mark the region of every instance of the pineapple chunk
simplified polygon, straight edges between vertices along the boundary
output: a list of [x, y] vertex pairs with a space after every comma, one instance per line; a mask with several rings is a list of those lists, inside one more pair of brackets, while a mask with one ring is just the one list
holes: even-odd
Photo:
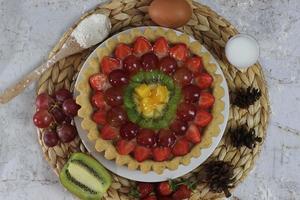
[[151, 90], [149, 86], [145, 84], [141, 84], [141, 85], [135, 88], [135, 91], [140, 98], [149, 97], [151, 94]]

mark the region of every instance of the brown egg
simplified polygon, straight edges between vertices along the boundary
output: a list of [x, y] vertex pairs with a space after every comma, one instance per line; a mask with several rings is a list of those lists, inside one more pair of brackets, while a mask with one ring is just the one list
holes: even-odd
[[188, 22], [192, 15], [192, 9], [190, 5], [187, 1], [188, 0], [154, 0], [151, 4], [149, 8], [149, 14], [152, 20], [156, 23], [161, 26], [172, 28], [176, 28], [182, 26]]

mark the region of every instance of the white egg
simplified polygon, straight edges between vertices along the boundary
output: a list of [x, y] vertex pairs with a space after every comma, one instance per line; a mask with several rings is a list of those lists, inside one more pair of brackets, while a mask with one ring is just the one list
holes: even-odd
[[256, 40], [252, 37], [248, 35], [244, 34], [238, 34], [230, 39], [227, 43], [225, 49], [226, 56], [229, 62], [236, 67], [242, 69], [247, 68], [256, 63], [259, 57], [259, 46]]

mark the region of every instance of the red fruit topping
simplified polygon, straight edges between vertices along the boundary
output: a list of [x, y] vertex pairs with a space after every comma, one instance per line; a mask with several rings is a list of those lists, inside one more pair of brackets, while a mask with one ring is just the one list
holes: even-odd
[[123, 140], [119, 140], [116, 145], [116, 148], [119, 154], [123, 155], [127, 155], [131, 153], [135, 148], [135, 144], [133, 142], [125, 140], [121, 139]]
[[64, 124], [58, 127], [57, 128], [57, 133], [59, 138], [62, 142], [66, 143], [70, 142], [75, 139], [76, 135], [78, 134], [77, 131], [76, 127], [70, 124]]
[[180, 120], [176, 119], [170, 126], [170, 129], [176, 133], [176, 135], [184, 135], [188, 128], [188, 126], [187, 122]]
[[136, 38], [133, 49], [134, 53], [140, 55], [144, 54], [150, 51], [151, 51], [152, 47], [150, 43], [145, 37], [141, 36], [140, 36]]
[[105, 125], [107, 123], [106, 120], [106, 111], [102, 110], [99, 110], [95, 112], [94, 113], [92, 117], [93, 121], [98, 124], [101, 125]]
[[181, 105], [180, 103], [177, 109], [177, 116], [178, 116], [180, 120], [186, 121], [190, 121], [194, 119], [196, 115], [196, 111], [197, 111], [196, 107], [192, 104], [185, 103], [181, 103]]
[[196, 125], [192, 124], [191, 124], [188, 129], [186, 133], [186, 139], [195, 144], [200, 142], [201, 140], [201, 136], [199, 128]]
[[40, 110], [36, 112], [33, 117], [33, 121], [36, 127], [41, 128], [45, 128], [49, 127], [49, 125], [53, 122], [53, 118], [51, 114], [46, 110]]
[[151, 154], [151, 150], [149, 148], [141, 146], [136, 146], [134, 150], [134, 157], [138, 162], [142, 162], [148, 159], [149, 159], [149, 158]]
[[129, 77], [127, 73], [123, 70], [122, 69], [118, 69], [113, 71], [109, 74], [108, 79], [111, 85], [117, 87], [127, 85], [129, 82]]
[[142, 66], [141, 62], [139, 58], [133, 55], [130, 55], [124, 59], [123, 63], [123, 67], [127, 73], [132, 74], [134, 74], [140, 70]]
[[163, 58], [162, 58], [159, 63], [159, 66], [160, 70], [167, 74], [171, 75], [176, 71], [177, 67], [177, 62], [174, 58], [167, 56]]
[[75, 117], [76, 116], [78, 111], [80, 108], [80, 107], [76, 102], [75, 100], [71, 98], [72, 99], [68, 99], [63, 102], [62, 107], [64, 114], [71, 117]]
[[157, 200], [157, 197], [155, 195], [151, 195], [149, 196], [148, 196], [142, 199], [143, 200]]
[[58, 136], [56, 132], [52, 130], [46, 130], [43, 134], [43, 141], [45, 145], [49, 147], [53, 147], [57, 145], [59, 140]]
[[153, 192], [153, 185], [150, 183], [139, 182], [138, 184], [137, 182], [137, 189], [139, 193], [139, 197], [142, 198], [146, 197], [147, 196], [152, 192]]
[[182, 92], [184, 97], [184, 99], [186, 102], [193, 103], [198, 101], [200, 96], [200, 92], [201, 92], [200, 88], [195, 85], [189, 84], [191, 85], [187, 85], [182, 88]]
[[155, 146], [156, 142], [156, 136], [155, 132], [149, 129], [141, 129], [139, 133], [136, 138], [138, 144], [144, 146], [148, 147], [152, 147]]
[[158, 68], [158, 64], [159, 60], [157, 56], [152, 52], [151, 52], [144, 54], [141, 58], [142, 66], [143, 70], [147, 71], [151, 71], [157, 68]]
[[45, 109], [43, 110], [47, 110], [51, 108], [54, 104], [55, 103], [52, 97], [46, 93], [42, 93], [37, 96], [36, 101], [35, 103], [38, 110]]
[[105, 101], [108, 105], [112, 106], [116, 106], [124, 104], [123, 103], [123, 89], [120, 87], [113, 87], [109, 88], [105, 91], [104, 96]]
[[56, 91], [54, 95], [56, 100], [58, 101], [56, 102], [62, 103], [66, 100], [72, 98], [72, 94], [69, 90], [62, 88], [63, 89], [58, 89], [60, 90]]
[[191, 84], [193, 77], [193, 76], [192, 72], [187, 69], [188, 68], [182, 67], [178, 69], [177, 68], [176, 72], [175, 72], [173, 77], [175, 82], [180, 85], [183, 86], [190, 84]]
[[139, 130], [139, 126], [131, 122], [129, 122], [121, 126], [120, 131], [120, 136], [124, 139], [129, 139], [127, 140], [133, 139], [137, 135]]
[[152, 152], [154, 160], [159, 162], [164, 161], [169, 159], [171, 155], [171, 149], [168, 147], [157, 147], [153, 149]]
[[189, 154], [189, 143], [187, 139], [183, 138], [178, 140], [177, 141], [173, 147], [172, 152], [174, 156], [183, 156], [187, 154], [188, 152]]
[[115, 127], [119, 127], [123, 124], [125, 124], [128, 120], [126, 111], [121, 107], [117, 106], [112, 108], [108, 111], [107, 110], [106, 116], [106, 120], [110, 125]]
[[212, 120], [212, 116], [211, 113], [208, 112], [203, 110], [199, 110], [197, 113], [194, 121], [196, 125], [198, 125], [200, 127], [204, 127], [208, 125], [211, 121]]
[[99, 74], [95, 74], [93, 75], [89, 78], [90, 86], [95, 90], [99, 90], [97, 91], [105, 90], [107, 87], [108, 86], [107, 81], [107, 77], [103, 74], [97, 73]]
[[102, 139], [107, 140], [111, 140], [115, 139], [118, 135], [118, 130], [115, 128], [109, 125], [105, 125], [101, 130], [101, 134], [100, 134]]
[[127, 45], [123, 43], [119, 43], [121, 44], [118, 44], [115, 50], [115, 57], [121, 60], [122, 60], [129, 55], [133, 54], [132, 53], [132, 49]]
[[96, 91], [94, 95], [93, 95], [91, 99], [92, 105], [102, 110], [104, 110], [106, 105], [104, 98], [104, 96], [103, 92], [100, 91]]
[[178, 189], [176, 189], [178, 190], [174, 192], [172, 196], [174, 198], [172, 199], [181, 200], [190, 198], [191, 194], [191, 190], [185, 185], [180, 185]]
[[159, 131], [158, 138], [158, 145], [164, 147], [169, 147], [173, 146], [174, 142], [175, 144], [176, 138], [174, 134], [171, 130], [162, 129]]
[[213, 81], [213, 77], [210, 74], [206, 73], [202, 73], [200, 74], [195, 78], [195, 82], [200, 89], [206, 89], [210, 87]]
[[164, 56], [168, 54], [169, 50], [169, 46], [167, 40], [163, 37], [159, 37], [155, 42], [153, 46], [153, 50], [156, 55], [160, 56]]
[[173, 46], [170, 50], [170, 55], [174, 58], [179, 61], [185, 61], [187, 59], [188, 55], [188, 49], [186, 45], [182, 43], [178, 44], [177, 44]]
[[106, 56], [102, 59], [100, 66], [101, 66], [101, 71], [106, 75], [107, 75], [112, 71], [116, 69], [120, 68], [120, 61], [114, 58], [113, 58]]
[[158, 193], [163, 196], [167, 196], [171, 194], [173, 191], [172, 187], [169, 182], [170, 181], [166, 181], [164, 182], [160, 182], [157, 187]]
[[194, 73], [200, 73], [203, 67], [202, 60], [200, 57], [196, 56], [192, 57], [188, 58], [188, 59], [185, 63], [185, 65], [188, 69]]
[[200, 109], [207, 109], [212, 107], [215, 101], [215, 99], [213, 95], [211, 93], [207, 92], [201, 92], [199, 100], [199, 104], [198, 104]]

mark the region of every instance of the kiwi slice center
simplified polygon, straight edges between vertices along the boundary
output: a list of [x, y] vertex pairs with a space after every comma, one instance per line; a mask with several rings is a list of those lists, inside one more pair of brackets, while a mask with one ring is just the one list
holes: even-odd
[[75, 162], [70, 162], [68, 168], [68, 172], [70, 176], [74, 179], [80, 184], [85, 186], [90, 189], [90, 192], [95, 193], [99, 193], [103, 187], [102, 181], [100, 181], [98, 177], [94, 177], [96, 176], [86, 167], [85, 166]]

